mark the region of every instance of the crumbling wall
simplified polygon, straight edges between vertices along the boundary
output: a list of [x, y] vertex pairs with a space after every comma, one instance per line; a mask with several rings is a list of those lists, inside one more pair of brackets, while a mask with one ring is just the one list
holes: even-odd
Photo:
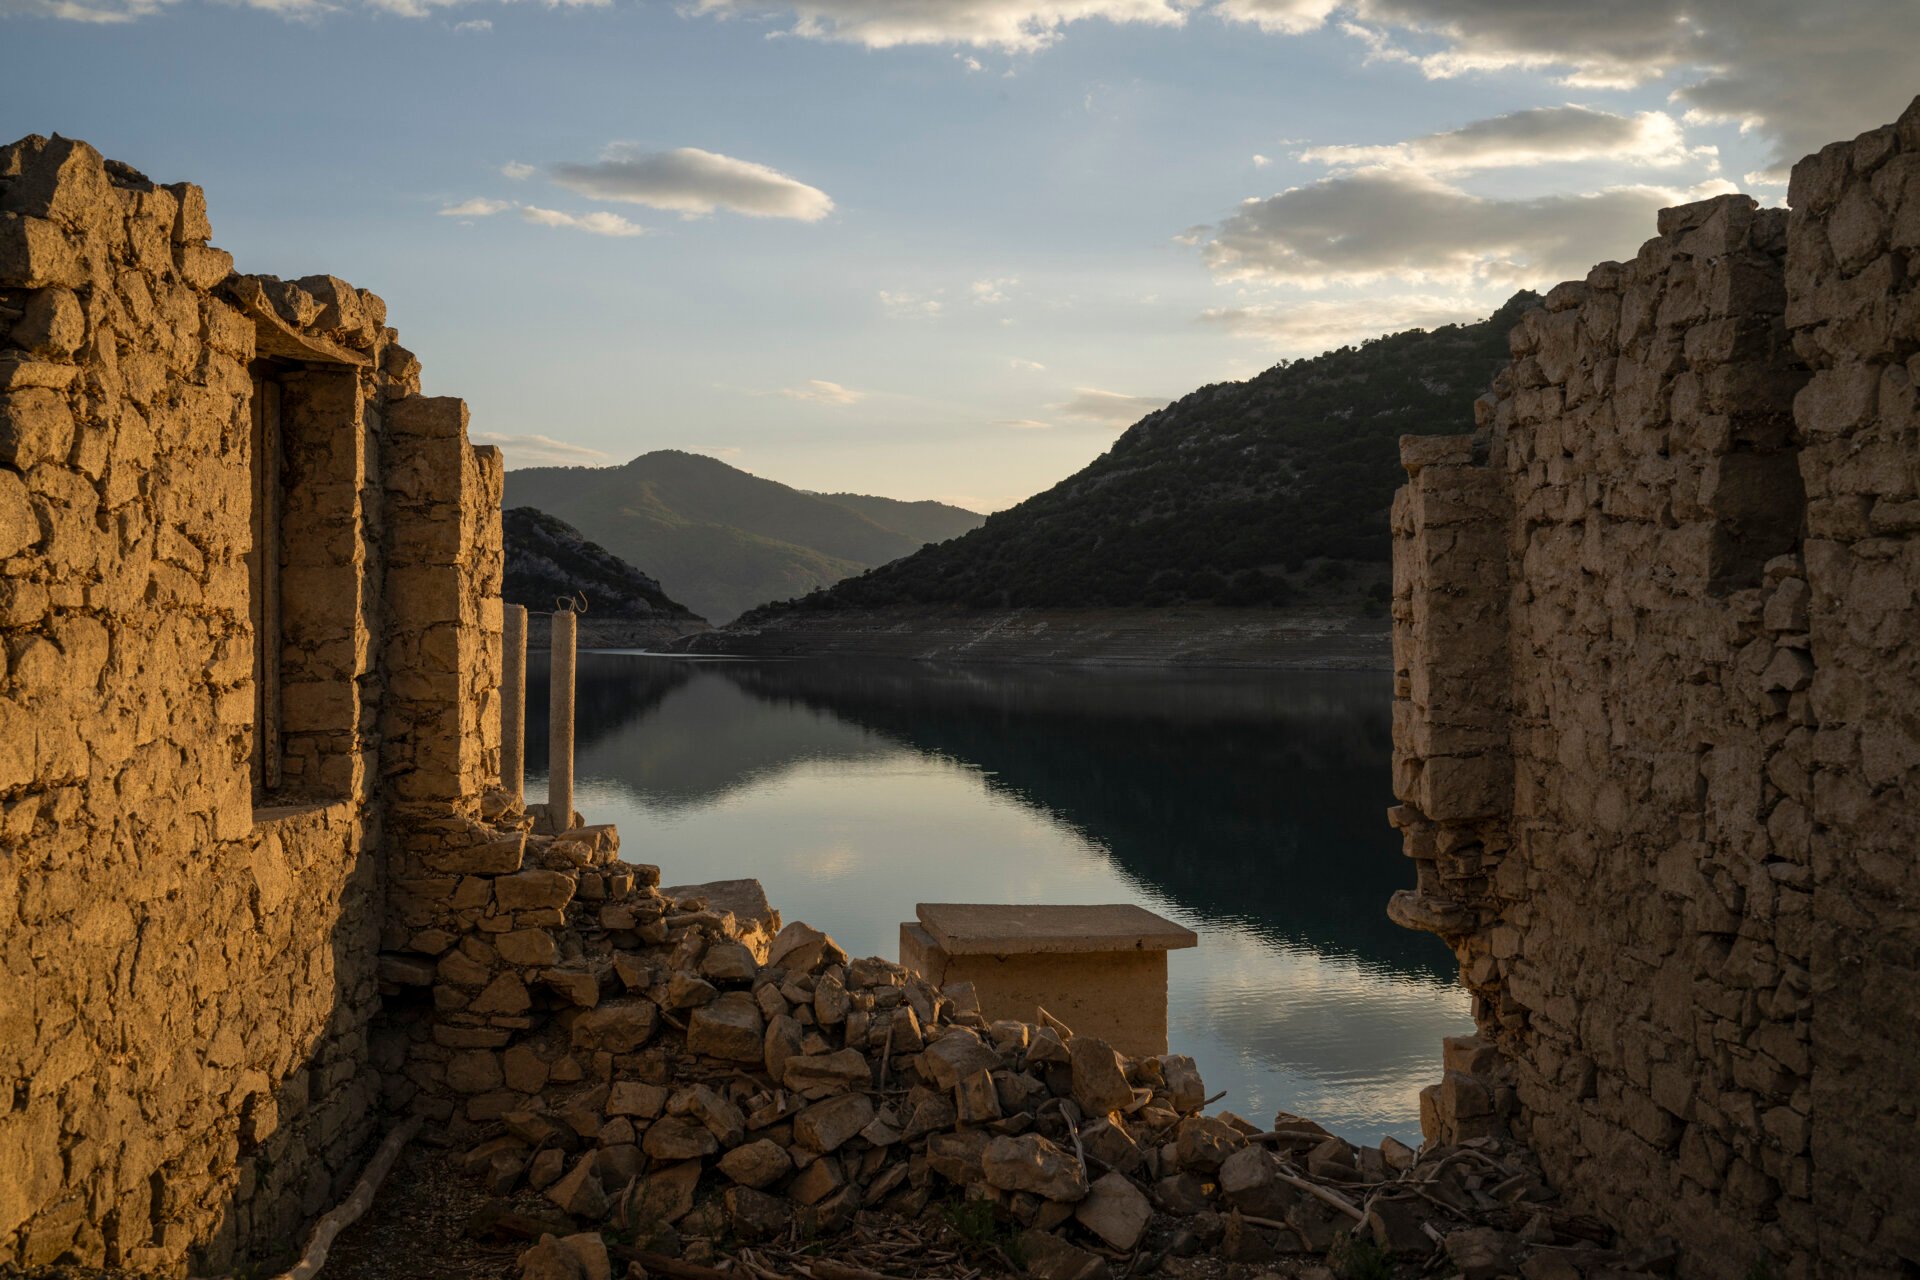
[[1917, 1123], [1915, 1028], [1920, 1026], [1920, 522], [1920, 159], [1919, 100], [1896, 124], [1829, 147], [1797, 166], [1791, 187], [1786, 316], [1797, 352], [1815, 372], [1795, 404], [1806, 498], [1805, 581], [1776, 604], [1769, 620], [1807, 634], [1805, 653], [1792, 678], [1805, 682], [1805, 712], [1789, 753], [1779, 757], [1778, 784], [1787, 795], [1770, 826], [1810, 869], [1811, 1137], [1820, 1250], [1835, 1275], [1915, 1274], [1920, 1268], [1920, 1164], [1911, 1145]]
[[1396, 919], [1442, 934], [1458, 952], [1485, 1042], [1449, 1046], [1448, 1072], [1424, 1100], [1429, 1131], [1454, 1138], [1512, 1125], [1567, 1194], [1637, 1233], [1678, 1236], [1698, 1275], [1903, 1275], [1919, 1264], [1911, 1152], [1889, 1148], [1889, 1130], [1913, 1127], [1912, 1069], [1901, 1044], [1916, 1015], [1920, 722], [1915, 587], [1920, 584], [1913, 359], [1920, 328], [1906, 257], [1920, 238], [1920, 103], [1901, 124], [1826, 151], [1796, 169], [1791, 215], [1734, 196], [1669, 210], [1639, 256], [1558, 288], [1513, 331], [1513, 362], [1480, 405], [1476, 436], [1405, 442], [1409, 483], [1396, 502], [1396, 821], [1419, 868], [1418, 887], [1394, 901]]
[[[462, 605], [433, 653], [472, 674], [442, 714], [405, 730], [418, 756], [463, 762], [439, 806], [472, 810], [497, 753], [480, 730], [498, 663], [480, 596], [498, 591], [498, 523], [498, 455], [444, 440], [461, 465], [396, 502], [384, 490], [386, 417], [418, 397], [418, 363], [396, 343], [380, 299], [327, 276], [293, 282], [233, 275], [231, 257], [213, 247], [202, 192], [190, 185], [159, 186], [73, 140], [29, 138], [0, 150], [0, 954], [0, 1264], [61, 1259], [205, 1274], [286, 1254], [353, 1178], [378, 1124], [382, 1081], [369, 1047], [380, 1004], [375, 966], [387, 905], [389, 821], [379, 788], [388, 694], [414, 675], [383, 660], [390, 549], [423, 541], [421, 526], [449, 511], [468, 549], [409, 585], [452, 583]], [[259, 764], [252, 578], [256, 413], [267, 381], [279, 399], [283, 439], [280, 648], [267, 656], [278, 678], [271, 766]]]

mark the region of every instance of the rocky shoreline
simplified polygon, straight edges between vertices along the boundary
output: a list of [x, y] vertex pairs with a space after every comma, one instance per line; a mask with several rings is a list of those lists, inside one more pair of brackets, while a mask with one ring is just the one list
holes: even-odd
[[[709, 629], [705, 622], [695, 619], [636, 619], [600, 618], [587, 613], [576, 618], [578, 649], [633, 649], [666, 650], [684, 639], [705, 633]], [[527, 629], [528, 650], [545, 651], [550, 648], [550, 631], [544, 618], [539, 618]]]
[[985, 663], [1035, 663], [1339, 670], [1387, 670], [1391, 668], [1390, 620], [1330, 609], [1283, 609], [1198, 606], [1160, 609], [1024, 609], [983, 613], [937, 607], [787, 612], [761, 622], [730, 625], [675, 642], [675, 652], [751, 657], [854, 656]]
[[[1499, 1083], [1476, 1076], [1494, 1057], [1479, 1040], [1448, 1041], [1446, 1082], [1423, 1098], [1434, 1128], [1457, 1141], [1359, 1146], [1284, 1111], [1264, 1126], [1229, 1111], [1216, 1113], [1192, 1059], [1178, 1054], [1127, 1057], [1039, 1011], [1039, 1022], [985, 1020], [969, 983], [938, 988], [888, 960], [851, 958], [823, 931], [781, 919], [750, 880], [661, 890], [658, 868], [618, 861], [609, 828], [580, 833], [608, 852], [591, 855], [579, 839], [528, 834], [525, 870], [500, 878], [495, 894], [552, 913], [559, 961], [535, 981], [557, 1000], [505, 1051], [449, 1045], [438, 1080], [464, 1103], [413, 1155], [463, 1187], [464, 1207], [386, 1225], [427, 1260], [494, 1248], [516, 1239], [522, 1280], [639, 1278], [873, 1280], [1025, 1275], [1060, 1280], [1135, 1277], [1523, 1276], [1524, 1280], [1626, 1279], [1670, 1271], [1672, 1250], [1617, 1251], [1605, 1225], [1562, 1206], [1527, 1153], [1501, 1136]], [[381, 1280], [396, 1273], [365, 1240], [379, 1226], [351, 1229], [340, 1241], [340, 1280]], [[439, 962], [455, 980], [474, 963], [466, 947]], [[383, 1196], [410, 1195], [404, 1173]]]

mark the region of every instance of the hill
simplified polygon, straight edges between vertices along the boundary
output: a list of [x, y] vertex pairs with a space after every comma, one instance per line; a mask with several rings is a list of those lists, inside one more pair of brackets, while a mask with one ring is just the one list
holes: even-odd
[[731, 618], [754, 604], [804, 593], [918, 550], [933, 532], [978, 525], [981, 516], [938, 503], [904, 503], [858, 495], [816, 495], [749, 474], [711, 457], [677, 451], [655, 451], [610, 468], [550, 467], [509, 471], [506, 477], [506, 506], [529, 505], [557, 514], [614, 555], [655, 571], [693, 610], [713, 619]]
[[[534, 615], [552, 612], [557, 598], [584, 595], [589, 609], [581, 621], [583, 644], [659, 643], [707, 628], [705, 620], [665, 594], [660, 583], [592, 541], [561, 519], [531, 507], [513, 507], [502, 512], [505, 560], [503, 595], [505, 603], [523, 605]], [[537, 625], [530, 628], [530, 640], [538, 647], [547, 633]]]
[[886, 528], [907, 536], [918, 545], [943, 542], [962, 535], [980, 526], [984, 518], [980, 514], [947, 504], [928, 500], [910, 502], [888, 498], [848, 493], [824, 493], [814, 495], [853, 511]]
[[1389, 573], [1388, 506], [1401, 479], [1396, 442], [1402, 434], [1457, 433], [1471, 426], [1472, 404], [1507, 357], [1507, 332], [1538, 296], [1523, 291], [1483, 322], [1393, 334], [1308, 359], [1281, 363], [1249, 380], [1207, 386], [1140, 420], [1089, 466], [1038, 496], [991, 516], [972, 532], [795, 600], [758, 608], [737, 621], [743, 629], [775, 623], [804, 630], [804, 615], [939, 608], [971, 611], [1216, 606], [1308, 606], [1374, 614], [1383, 613]]

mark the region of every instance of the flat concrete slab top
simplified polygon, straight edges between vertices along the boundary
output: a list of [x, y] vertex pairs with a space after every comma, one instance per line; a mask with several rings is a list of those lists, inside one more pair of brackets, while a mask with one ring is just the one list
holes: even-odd
[[736, 879], [662, 888], [661, 892], [674, 899], [697, 897], [707, 898], [710, 910], [730, 912], [743, 924], [756, 921], [769, 928], [774, 928], [775, 915], [761, 883], [756, 879]]
[[922, 903], [915, 908], [918, 919], [940, 948], [950, 955], [984, 955], [1090, 953], [1143, 950], [1163, 951], [1197, 946], [1195, 933], [1135, 904], [1050, 905]]

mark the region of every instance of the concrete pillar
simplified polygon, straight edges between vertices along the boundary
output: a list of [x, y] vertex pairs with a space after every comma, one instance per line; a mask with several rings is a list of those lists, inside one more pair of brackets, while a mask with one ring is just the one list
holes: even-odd
[[500, 750], [501, 754], [500, 787], [516, 802], [524, 802], [524, 731], [525, 727], [527, 611], [524, 606], [506, 605], [504, 611]]
[[548, 818], [550, 830], [556, 834], [568, 830], [572, 825], [575, 703], [576, 617], [570, 609], [559, 609], [552, 614], [550, 688]]

